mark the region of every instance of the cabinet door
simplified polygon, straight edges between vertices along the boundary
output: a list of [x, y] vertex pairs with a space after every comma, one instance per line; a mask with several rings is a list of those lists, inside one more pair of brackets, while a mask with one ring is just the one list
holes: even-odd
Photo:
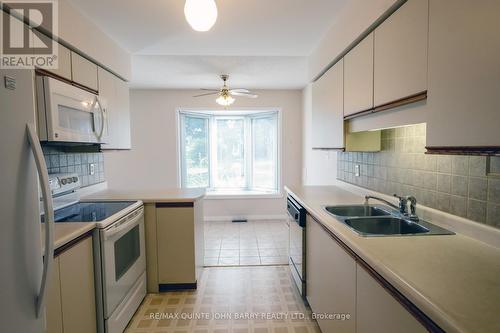
[[46, 314], [47, 324], [47, 332], [54, 333], [63, 333], [63, 323], [62, 310], [61, 297], [60, 276], [59, 261], [59, 257], [55, 257], [53, 264], [53, 269], [50, 280], [48, 288], [47, 297]]
[[340, 60], [322, 76], [318, 80], [312, 84], [312, 148], [326, 148], [339, 149], [344, 148], [344, 131], [343, 108], [343, 60]]
[[373, 105], [373, 32], [364, 39], [344, 57], [344, 115], [346, 116], [354, 113], [371, 109]]
[[158, 280], [159, 284], [195, 283], [196, 279], [194, 215], [193, 207], [166, 207], [164, 208], [157, 208], [157, 240]]
[[355, 332], [356, 269], [356, 265], [355, 260], [344, 251], [319, 224], [308, 215], [306, 223], [306, 266], [307, 299], [313, 311], [317, 313], [340, 314], [350, 314], [350, 320], [317, 320], [322, 332], [342, 332], [344, 333]]
[[500, 30], [500, 1], [484, 1], [478, 2], [463, 0], [441, 0], [430, 2], [429, 61], [429, 119], [427, 125], [427, 147], [471, 147], [500, 146], [499, 124], [500, 124], [500, 40], [498, 35]]
[[98, 90], [98, 66], [90, 61], [84, 58], [75, 52], [71, 52], [72, 72], [72, 80], [76, 83], [96, 91]]
[[428, 38], [428, 0], [409, 0], [377, 28], [374, 33], [374, 105], [378, 106], [420, 93], [427, 90], [427, 60]]
[[116, 85], [116, 106], [114, 110], [112, 119], [114, 119], [115, 123], [111, 128], [111, 130], [115, 130], [113, 136], [115, 143], [111, 148], [118, 149], [131, 149], [131, 140], [130, 99], [128, 82], [124, 81], [117, 77], [114, 77]]
[[92, 238], [90, 237], [82, 241], [59, 256], [60, 264], [61, 296], [63, 319], [63, 329], [65, 333], [89, 333], [96, 332], [96, 312], [95, 295]]
[[130, 122], [129, 95], [128, 83], [124, 81], [99, 66], [98, 70], [99, 76], [99, 97], [103, 104], [107, 116], [108, 126], [108, 132], [107, 143], [102, 146], [103, 149], [131, 149]]
[[157, 235], [157, 223], [156, 208], [154, 203], [148, 203], [144, 205], [145, 233], [146, 263], [147, 285], [147, 289], [148, 293], [159, 293], [158, 282], [158, 268]]
[[356, 305], [356, 321], [357, 333], [373, 333], [404, 332], [411, 333], [428, 332], [425, 328], [375, 280], [359, 265], [357, 265], [357, 282]]
[[54, 69], [47, 69], [47, 71], [55, 74], [68, 80], [72, 80], [71, 65], [71, 51], [67, 48], [62, 45], [57, 43], [58, 47], [58, 53], [57, 58], [58, 64], [58, 68]]

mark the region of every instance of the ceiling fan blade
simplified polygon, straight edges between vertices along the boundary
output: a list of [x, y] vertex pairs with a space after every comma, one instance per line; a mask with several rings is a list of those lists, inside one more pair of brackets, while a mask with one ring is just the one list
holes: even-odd
[[249, 93], [251, 92], [247, 89], [241, 88], [238, 88], [234, 89], [230, 89], [229, 92], [244, 93]]
[[219, 94], [219, 91], [215, 91], [217, 92], [213, 92], [201, 94], [193, 96], [194, 97], [200, 97], [204, 96], [215, 95]]
[[220, 91], [220, 89], [214, 89], [200, 88], [200, 90], [205, 91]]
[[259, 96], [256, 94], [241, 92], [230, 92], [231, 95], [238, 96], [246, 97], [251, 98], [256, 98]]

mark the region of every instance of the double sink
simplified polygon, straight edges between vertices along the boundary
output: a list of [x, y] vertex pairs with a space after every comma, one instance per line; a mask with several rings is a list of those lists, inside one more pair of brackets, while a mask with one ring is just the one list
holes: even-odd
[[380, 205], [341, 205], [337, 206], [325, 206], [324, 209], [330, 214], [349, 227], [361, 236], [406, 236], [429, 235], [453, 235], [454, 233], [448, 230], [422, 220], [417, 221], [412, 221], [393, 209]]

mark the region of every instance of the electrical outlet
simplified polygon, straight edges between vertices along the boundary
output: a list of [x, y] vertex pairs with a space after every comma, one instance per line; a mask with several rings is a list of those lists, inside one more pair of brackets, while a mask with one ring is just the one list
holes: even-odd
[[90, 163], [89, 166], [89, 173], [90, 175], [94, 175], [95, 173], [95, 168], [96, 164], [94, 163]]
[[356, 177], [360, 177], [360, 166], [361, 165], [357, 164], [355, 166], [355, 175]]

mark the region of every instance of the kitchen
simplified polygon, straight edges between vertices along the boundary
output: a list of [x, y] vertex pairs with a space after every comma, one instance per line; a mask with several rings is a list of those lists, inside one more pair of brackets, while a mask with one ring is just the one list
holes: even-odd
[[1, 331], [10, 332], [499, 332], [500, 295], [500, 117], [498, 92], [500, 88], [500, 2], [493, 0], [380, 0], [368, 2], [353, 0], [277, 1], [273, 3], [211, 0], [152, 1], [138, 6], [136, 2], [63, 0], [38, 3], [2, 1], [2, 65], [0, 69], [2, 222]]

